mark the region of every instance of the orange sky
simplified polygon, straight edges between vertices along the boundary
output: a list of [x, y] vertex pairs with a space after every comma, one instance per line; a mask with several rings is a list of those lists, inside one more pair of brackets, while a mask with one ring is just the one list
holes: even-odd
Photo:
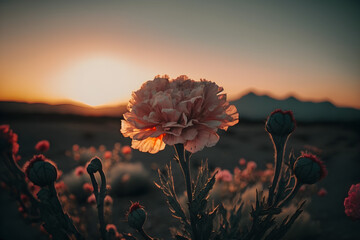
[[[358, 64], [353, 63], [359, 60], [359, 49], [352, 39], [359, 36], [359, 26], [354, 24], [359, 16], [351, 15], [350, 7], [329, 6], [324, 10], [323, 6], [315, 6], [310, 12], [306, 6], [296, 6], [297, 16], [293, 6], [263, 8], [259, 5], [237, 5], [232, 1], [226, 1], [221, 5], [211, 1], [206, 5], [184, 1], [183, 3], [156, 1], [151, 5], [144, 2], [139, 5], [131, 1], [110, 1], [106, 4], [87, 2], [86, 6], [74, 3], [50, 3], [40, 1], [30, 5], [26, 2], [19, 4], [5, 1], [0, 3], [0, 100], [35, 101], [54, 103], [69, 101], [76, 101], [95, 106], [128, 101], [131, 91], [137, 90], [144, 81], [152, 79], [156, 74], [167, 74], [173, 77], [184, 74], [196, 80], [203, 78], [214, 81], [224, 87], [230, 98], [235, 98], [251, 89], [261, 93], [267, 93], [280, 98], [294, 95], [300, 99], [317, 101], [330, 100], [336, 105], [360, 108], [360, 85]], [[332, 14], [336, 10], [345, 12], [335, 21]], [[306, 18], [300, 13], [307, 13]]]

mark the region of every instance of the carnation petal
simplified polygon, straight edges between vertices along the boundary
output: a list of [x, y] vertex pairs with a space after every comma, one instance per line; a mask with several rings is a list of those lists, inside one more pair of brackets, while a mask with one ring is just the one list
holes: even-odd
[[132, 143], [132, 148], [137, 149], [142, 152], [148, 152], [153, 154], [156, 153], [165, 148], [165, 144], [162, 139], [163, 139], [163, 135], [160, 135], [160, 136], [156, 138], [152, 138], [150, 137], [146, 139], [142, 140], [133, 140]]

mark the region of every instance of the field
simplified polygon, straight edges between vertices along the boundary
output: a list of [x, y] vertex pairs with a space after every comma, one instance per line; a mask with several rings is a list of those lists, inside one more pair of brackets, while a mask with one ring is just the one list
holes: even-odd
[[[287, 152], [292, 148], [298, 156], [303, 149], [316, 149], [328, 168], [329, 175], [317, 184], [317, 188], [325, 188], [328, 194], [322, 197], [315, 194], [311, 196], [311, 202], [307, 203], [306, 210], [310, 215], [313, 222], [317, 223], [319, 227], [314, 239], [356, 239], [360, 234], [359, 224], [350, 220], [344, 213], [344, 199], [351, 184], [360, 183], [360, 126], [355, 124], [305, 124], [299, 123], [297, 128], [290, 138], [288, 143]], [[104, 145], [110, 150], [117, 141], [124, 145], [130, 145], [130, 139], [123, 137], [119, 131], [121, 120], [108, 118], [67, 118], [38, 116], [21, 118], [1, 119], [1, 124], [6, 123], [19, 135], [20, 153], [22, 157], [21, 164], [35, 153], [34, 146], [40, 140], [47, 139], [50, 143], [50, 150], [45, 154], [48, 158], [54, 161], [65, 174], [69, 172], [77, 166], [73, 159], [65, 155], [66, 151], [72, 149], [73, 143], [86, 147]], [[272, 144], [265, 130], [263, 123], [253, 123], [241, 122], [226, 132], [220, 132], [220, 140], [216, 146], [197, 153], [192, 157], [193, 168], [197, 167], [201, 159], [208, 159], [211, 168], [219, 167], [223, 169], [228, 169], [232, 172], [240, 158], [255, 161], [259, 169], [264, 169], [267, 163], [273, 163], [273, 153]], [[114, 197], [112, 219], [119, 231], [134, 232], [127, 225], [125, 221], [125, 215], [131, 201], [139, 201], [146, 209], [148, 213], [148, 219], [144, 227], [151, 235], [164, 239], [170, 239], [169, 226], [175, 226], [177, 222], [170, 214], [161, 191], [153, 186], [148, 193], [132, 196], [127, 196], [119, 198]], [[0, 239], [32, 239], [39, 235], [35, 230], [25, 224], [17, 211], [16, 203], [5, 191], [1, 190]], [[184, 190], [184, 184], [177, 165], [172, 159], [173, 155], [173, 147], [167, 146], [165, 150], [154, 155], [133, 150], [131, 162], [141, 162], [150, 173], [151, 182], [158, 179], [156, 168], [161, 168], [171, 160], [174, 169], [175, 183], [180, 195]], [[98, 220], [94, 214], [94, 224]], [[295, 222], [293, 228], [297, 227]]]

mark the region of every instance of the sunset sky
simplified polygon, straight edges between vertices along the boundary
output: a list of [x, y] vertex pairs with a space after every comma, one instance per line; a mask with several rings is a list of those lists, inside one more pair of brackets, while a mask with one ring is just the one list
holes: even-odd
[[278, 98], [283, 98], [293, 95], [302, 100], [330, 101], [339, 106], [360, 107], [360, 5], [350, 1], [280, 1], [276, 3], [272, 1], [155, 1], [147, 0], [109, 1], [0, 1], [0, 100], [58, 103], [74, 101], [94, 106], [124, 102], [128, 100], [132, 91], [137, 90], [144, 81], [152, 79], [157, 74], [167, 74], [173, 78], [184, 74], [196, 80], [203, 78], [214, 81], [223, 87], [232, 100], [250, 90], [260, 93], [266, 93]]

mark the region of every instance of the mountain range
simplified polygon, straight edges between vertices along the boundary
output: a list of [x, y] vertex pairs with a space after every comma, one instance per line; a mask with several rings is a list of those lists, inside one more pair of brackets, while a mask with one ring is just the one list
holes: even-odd
[[285, 99], [276, 99], [266, 95], [258, 95], [250, 91], [249, 93], [232, 102], [238, 109], [240, 119], [257, 120], [264, 120], [270, 113], [276, 109], [289, 110], [293, 111], [294, 116], [297, 121], [310, 122], [353, 122], [360, 121], [360, 111], [359, 109], [343, 107], [338, 107], [327, 101], [321, 102], [301, 101], [294, 97], [289, 97]]
[[[238, 99], [230, 102], [237, 107], [239, 114], [240, 120], [244, 120], [261, 121], [265, 120], [269, 113], [277, 109], [288, 110], [292, 110], [297, 121], [308, 122], [360, 122], [360, 109], [339, 107], [327, 101], [321, 102], [301, 101], [294, 97], [289, 97], [285, 99], [278, 99], [265, 95], [258, 95], [253, 92], [249, 92]], [[126, 110], [126, 104], [115, 106], [94, 108], [86, 105], [64, 104], [53, 105], [42, 103], [28, 103], [22, 102], [0, 101], [0, 117], [3, 116], [17, 114], [56, 114], [69, 115], [115, 117], [121, 117]]]

